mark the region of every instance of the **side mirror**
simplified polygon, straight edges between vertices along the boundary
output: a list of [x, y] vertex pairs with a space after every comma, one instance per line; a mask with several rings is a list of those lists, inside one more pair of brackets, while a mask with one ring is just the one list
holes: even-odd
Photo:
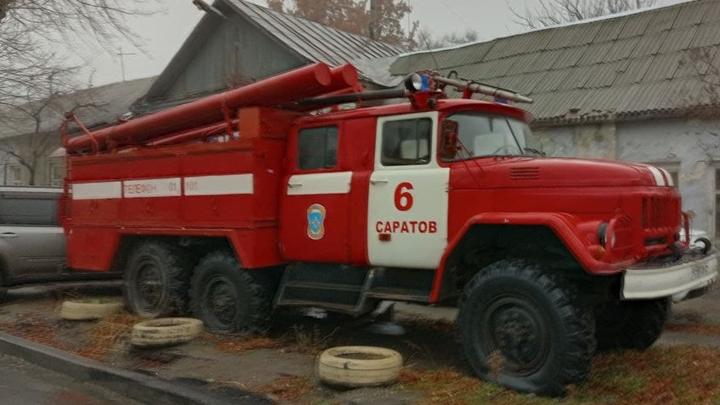
[[455, 160], [458, 151], [460, 150], [458, 140], [458, 122], [450, 120], [446, 120], [442, 122], [441, 129], [441, 149], [440, 147], [441, 157], [444, 160]]

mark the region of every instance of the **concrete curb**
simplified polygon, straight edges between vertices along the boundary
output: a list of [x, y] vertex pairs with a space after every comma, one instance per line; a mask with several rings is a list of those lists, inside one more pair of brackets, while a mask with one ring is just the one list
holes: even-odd
[[109, 367], [101, 363], [4, 333], [0, 332], [0, 353], [18, 357], [35, 365], [67, 375], [78, 380], [102, 386], [143, 403], [166, 404], [273, 404], [271, 400], [263, 396], [235, 389], [229, 390], [217, 389], [219, 390], [202, 389], [177, 382], [170, 381], [135, 372]]

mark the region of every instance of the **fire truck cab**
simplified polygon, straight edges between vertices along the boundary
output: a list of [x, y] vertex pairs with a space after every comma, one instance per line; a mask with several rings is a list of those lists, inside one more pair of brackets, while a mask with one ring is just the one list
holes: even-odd
[[[457, 321], [466, 358], [479, 376], [522, 391], [553, 394], [587, 377], [596, 347], [645, 349], [654, 343], [662, 331], [672, 301], [701, 295], [717, 278], [717, 257], [709, 245], [694, 250], [678, 234], [689, 226], [671, 177], [664, 170], [642, 164], [546, 157], [528, 146], [530, 114], [504, 102], [472, 100], [473, 93], [484, 93], [503, 100], [528, 101], [520, 95], [427, 72], [408, 78], [405, 89], [376, 92], [337, 92], [336, 79], [352, 85], [354, 69], [334, 70], [318, 65], [262, 81], [211, 100], [201, 100], [168, 112], [137, 118], [108, 129], [65, 140], [68, 156], [64, 218], [70, 267], [82, 271], [122, 271], [128, 308], [145, 317], [191, 312], [211, 330], [221, 332], [262, 332], [275, 307], [317, 307], [358, 316], [371, 312], [382, 299], [459, 306]], [[277, 82], [293, 83], [305, 98], [284, 100], [275, 91]], [[367, 100], [405, 97], [393, 104], [362, 106]], [[449, 100], [443, 87], [457, 87], [466, 97]], [[498, 352], [503, 358], [500, 372], [491, 370], [490, 359]], [[348, 109], [339, 108], [350, 101], [360, 104]], [[259, 102], [264, 91], [272, 103]]]

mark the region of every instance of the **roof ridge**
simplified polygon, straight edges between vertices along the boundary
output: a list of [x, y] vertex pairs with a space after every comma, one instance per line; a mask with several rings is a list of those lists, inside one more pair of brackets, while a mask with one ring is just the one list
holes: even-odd
[[278, 11], [268, 7], [246, 0], [234, 0], [250, 7], [259, 8], [263, 9], [270, 13], [283, 15], [283, 16], [304, 21], [313, 25], [320, 26], [335, 32], [357, 37], [357, 39], [368, 41], [385, 45], [394, 48], [398, 50], [402, 50], [402, 47], [390, 44], [386, 42], [372, 39], [364, 35], [354, 33], [339, 29], [302, 17]]
[[456, 45], [439, 48], [424, 50], [407, 52], [396, 56], [399, 59], [403, 57], [461, 49], [467, 47], [493, 43], [499, 40], [505, 40], [526, 35], [537, 34], [543, 32], [589, 24], [623, 18], [634, 15], [646, 13], [657, 12], [667, 9], [683, 7], [689, 4], [694, 3], [714, 2], [719, 0], [684, 0], [677, 3], [633, 10], [626, 12], [607, 15], [553, 26], [534, 29], [510, 35]]

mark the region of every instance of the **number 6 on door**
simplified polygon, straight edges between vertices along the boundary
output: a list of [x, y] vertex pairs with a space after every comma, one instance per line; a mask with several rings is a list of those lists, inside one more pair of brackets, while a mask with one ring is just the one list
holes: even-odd
[[408, 182], [404, 182], [399, 184], [395, 190], [394, 196], [395, 206], [399, 211], [407, 211], [411, 209], [414, 203], [413, 196], [409, 190], [413, 190], [414, 188], [412, 184]]

